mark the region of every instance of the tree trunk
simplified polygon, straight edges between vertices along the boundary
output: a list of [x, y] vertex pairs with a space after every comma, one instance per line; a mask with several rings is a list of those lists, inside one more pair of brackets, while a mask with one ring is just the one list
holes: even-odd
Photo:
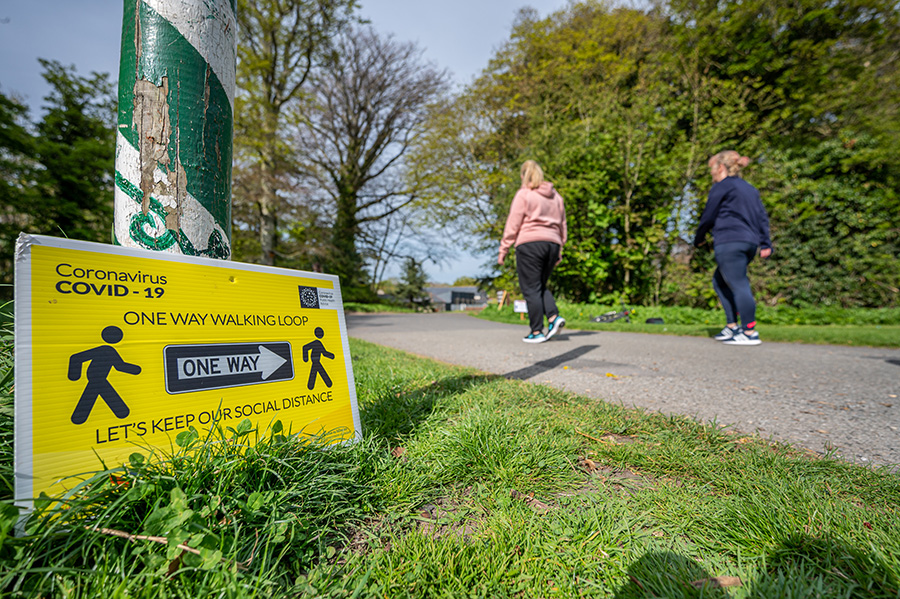
[[260, 264], [274, 266], [276, 252], [278, 200], [276, 178], [276, 151], [275, 147], [278, 143], [278, 133], [279, 113], [275, 106], [269, 104], [266, 108], [264, 130], [266, 134], [260, 153], [260, 193], [258, 204], [260, 212], [259, 221]]
[[271, 170], [268, 161], [264, 159], [260, 165], [260, 194], [258, 202], [259, 212], [259, 231], [260, 253], [259, 264], [273, 266], [275, 261], [275, 234], [277, 223], [275, 214], [276, 208], [275, 197], [276, 193], [271, 182]]
[[225, 259], [231, 257], [231, 174], [235, 83], [236, 25], [234, 0], [125, 0], [119, 84], [118, 132], [116, 150], [114, 242], [124, 246]]
[[333, 229], [332, 242], [335, 250], [333, 270], [341, 279], [341, 287], [356, 286], [361, 285], [360, 276], [362, 269], [362, 260], [356, 248], [356, 243], [359, 224], [357, 217], [357, 198], [353, 195], [342, 195], [338, 198], [337, 207], [337, 213]]

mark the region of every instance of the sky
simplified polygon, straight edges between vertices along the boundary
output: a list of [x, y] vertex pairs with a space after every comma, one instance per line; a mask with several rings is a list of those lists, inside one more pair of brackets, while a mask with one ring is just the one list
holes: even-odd
[[[0, 0], [0, 91], [18, 96], [30, 107], [32, 120], [39, 116], [44, 96], [50, 91], [42, 78], [38, 58], [57, 60], [65, 65], [74, 65], [79, 75], [86, 76], [93, 71], [109, 73], [111, 80], [117, 80], [122, 24], [123, 0]], [[398, 40], [416, 42], [424, 51], [424, 58], [449, 71], [458, 85], [469, 83], [486, 66], [496, 50], [508, 39], [512, 24], [520, 7], [531, 6], [543, 17], [566, 6], [568, 0], [457, 0], [453, 2], [430, 0], [362, 0], [359, 14], [380, 32], [394, 34]], [[456, 257], [440, 265], [427, 264], [425, 268], [432, 281], [451, 283], [461, 276], [474, 276], [485, 270], [480, 266], [490, 260], [491, 256], [474, 256], [462, 249]]]

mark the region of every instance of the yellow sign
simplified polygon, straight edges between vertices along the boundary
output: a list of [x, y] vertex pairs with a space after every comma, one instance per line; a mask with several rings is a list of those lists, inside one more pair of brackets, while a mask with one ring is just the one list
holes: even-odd
[[130, 454], [150, 448], [172, 449], [177, 435], [194, 427], [200, 432], [216, 423], [224, 428], [248, 419], [262, 432], [279, 420], [286, 431], [313, 436], [329, 433], [349, 442], [361, 436], [351, 361], [338, 279], [333, 276], [43, 237], [21, 235], [16, 255], [16, 352], [15, 443], [16, 499], [23, 503], [45, 491], [51, 497], [72, 487], [93, 472], [126, 462]]

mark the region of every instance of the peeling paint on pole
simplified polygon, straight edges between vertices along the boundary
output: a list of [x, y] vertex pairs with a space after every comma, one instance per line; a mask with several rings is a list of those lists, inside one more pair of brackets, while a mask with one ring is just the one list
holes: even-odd
[[119, 85], [119, 103], [116, 159], [114, 243], [124, 246], [226, 259], [231, 257], [231, 179], [236, 50], [236, 0], [125, 0]]

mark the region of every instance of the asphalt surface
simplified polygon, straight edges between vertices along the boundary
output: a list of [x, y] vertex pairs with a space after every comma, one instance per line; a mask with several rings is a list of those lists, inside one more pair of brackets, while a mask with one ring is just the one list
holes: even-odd
[[754, 433], [822, 453], [832, 448], [846, 460], [864, 464], [900, 466], [900, 350], [766, 342], [756, 347], [730, 347], [706, 338], [562, 329], [558, 336], [543, 344], [526, 344], [521, 341], [528, 327], [491, 322], [460, 313], [435, 314], [347, 314], [349, 336], [480, 371], [551, 386], [630, 407], [686, 415], [705, 422], [714, 421], [745, 433]]

